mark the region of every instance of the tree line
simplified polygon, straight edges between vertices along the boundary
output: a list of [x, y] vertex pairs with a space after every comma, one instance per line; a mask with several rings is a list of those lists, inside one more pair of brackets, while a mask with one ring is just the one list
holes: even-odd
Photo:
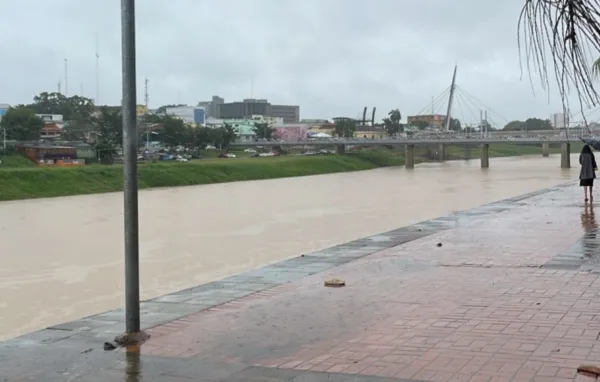
[[[36, 115], [43, 114], [59, 114], [63, 116], [64, 125], [61, 140], [74, 141], [81, 141], [91, 144], [97, 151], [102, 161], [110, 161], [122, 144], [122, 120], [121, 107], [96, 107], [91, 99], [77, 95], [68, 97], [60, 93], [44, 92], [34, 97], [32, 103], [18, 105], [10, 108], [0, 121], [0, 127], [6, 134], [6, 140], [27, 141], [40, 141], [44, 121]], [[228, 124], [218, 128], [190, 127], [183, 120], [166, 115], [149, 114], [140, 118], [138, 122], [139, 142], [141, 147], [152, 133], [153, 141], [158, 141], [168, 148], [173, 148], [181, 146], [191, 150], [203, 149], [208, 145], [226, 149], [236, 140], [238, 132], [234, 127]], [[267, 123], [255, 122], [253, 130], [257, 137], [268, 139], [273, 138], [274, 129]], [[170, 106], [163, 106], [163, 110]]]

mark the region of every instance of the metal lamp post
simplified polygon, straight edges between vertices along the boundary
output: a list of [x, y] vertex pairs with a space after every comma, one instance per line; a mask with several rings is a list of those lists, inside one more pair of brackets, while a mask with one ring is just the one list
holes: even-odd
[[122, 52], [122, 101], [124, 174], [124, 224], [125, 258], [125, 309], [126, 333], [135, 333], [140, 332], [140, 304], [139, 281], [139, 233], [138, 210], [137, 146], [136, 91], [136, 53], [135, 30], [135, 0], [121, 0]]

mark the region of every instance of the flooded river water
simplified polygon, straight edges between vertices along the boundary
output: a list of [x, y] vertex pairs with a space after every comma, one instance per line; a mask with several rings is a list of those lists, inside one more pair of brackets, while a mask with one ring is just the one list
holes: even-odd
[[[560, 170], [560, 157], [540, 157], [491, 159], [490, 170], [479, 169], [479, 160], [418, 165], [413, 171], [395, 168], [317, 176], [142, 191], [140, 195], [141, 291], [144, 299], [171, 292], [308, 252], [475, 206], [577, 179], [578, 169]], [[122, 306], [124, 286], [122, 193], [106, 194], [0, 203], [0, 340], [51, 325]]]

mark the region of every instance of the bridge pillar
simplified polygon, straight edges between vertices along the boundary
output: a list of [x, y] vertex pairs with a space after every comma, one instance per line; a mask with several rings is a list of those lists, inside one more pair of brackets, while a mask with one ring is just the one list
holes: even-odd
[[484, 143], [481, 147], [481, 168], [489, 168], [489, 144]]
[[405, 165], [406, 169], [413, 169], [414, 167], [414, 150], [415, 146], [413, 145], [405, 145]]
[[561, 146], [561, 168], [570, 168], [570, 143], [562, 143]]
[[542, 153], [543, 157], [549, 157], [550, 152], [550, 148], [549, 143], [543, 143], [542, 146]]
[[443, 144], [439, 144], [438, 151], [438, 160], [441, 162], [445, 161], [446, 157], [445, 145]]
[[345, 144], [338, 144], [336, 148], [336, 153], [339, 154], [345, 154]]

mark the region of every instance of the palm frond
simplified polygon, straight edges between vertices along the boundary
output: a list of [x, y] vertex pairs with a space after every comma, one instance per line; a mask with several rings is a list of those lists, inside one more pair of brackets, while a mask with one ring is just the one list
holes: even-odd
[[600, 104], [600, 96], [594, 85], [594, 76], [600, 65], [590, 66], [591, 61], [590, 52], [600, 52], [600, 0], [526, 0], [520, 14], [517, 31], [522, 72], [524, 61], [530, 77], [532, 71], [537, 72], [544, 88], [548, 90], [551, 74], [553, 70], [565, 113], [569, 111], [568, 93], [575, 89], [582, 115], [584, 108]]

